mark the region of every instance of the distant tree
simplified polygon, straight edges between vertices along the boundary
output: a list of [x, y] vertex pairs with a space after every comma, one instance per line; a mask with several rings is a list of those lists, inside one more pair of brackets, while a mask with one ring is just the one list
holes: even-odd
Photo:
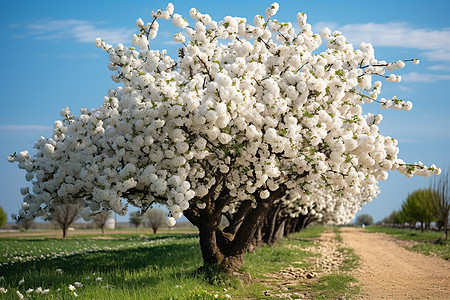
[[399, 210], [394, 216], [394, 220], [393, 218], [394, 224], [399, 224], [403, 226], [404, 228], [406, 221], [407, 223], [406, 217], [403, 211], [401, 210]]
[[27, 231], [27, 230], [31, 228], [34, 223], [34, 219], [22, 219], [18, 221], [17, 220], [17, 224], [22, 228]]
[[63, 238], [65, 238], [69, 227], [72, 223], [80, 217], [81, 212], [83, 208], [82, 204], [78, 202], [74, 204], [67, 202], [65, 202], [55, 208], [55, 209], [50, 215], [50, 219], [57, 223], [63, 232]]
[[360, 225], [365, 225], [365, 226], [373, 224], [373, 219], [370, 215], [366, 214], [362, 214], [357, 217], [357, 224]]
[[402, 206], [402, 210], [406, 217], [409, 223], [414, 224], [420, 221], [422, 233], [425, 227], [429, 227], [430, 222], [434, 219], [433, 211], [430, 204], [429, 200], [432, 193], [433, 193], [431, 189], [419, 189], [408, 195], [407, 199], [403, 202]]
[[137, 231], [139, 226], [141, 225], [143, 221], [143, 217], [138, 214], [140, 213], [136, 212], [132, 212], [131, 214], [130, 212], [130, 223], [134, 225]]
[[394, 210], [390, 215], [384, 218], [381, 222], [381, 223], [388, 224], [400, 224], [402, 223], [398, 222], [398, 212]]
[[2, 207], [0, 207], [0, 227], [3, 227], [6, 223], [7, 219], [7, 215], [4, 211]]
[[433, 180], [431, 190], [433, 191], [430, 194], [429, 202], [432, 209], [432, 211], [438, 222], [443, 227], [445, 234], [445, 239], [448, 240], [448, 227], [450, 211], [450, 169], [448, 169], [438, 178]]
[[147, 226], [153, 229], [153, 233], [156, 234], [158, 229], [159, 228], [165, 224], [165, 220], [167, 215], [167, 213], [161, 209], [156, 208], [152, 208], [147, 211], [144, 215], [144, 219]]
[[108, 219], [112, 214], [112, 212], [110, 211], [101, 211], [101, 212], [93, 216], [92, 219], [94, 223], [97, 227], [101, 228], [102, 232], [102, 234], [104, 234], [104, 230], [106, 223]]

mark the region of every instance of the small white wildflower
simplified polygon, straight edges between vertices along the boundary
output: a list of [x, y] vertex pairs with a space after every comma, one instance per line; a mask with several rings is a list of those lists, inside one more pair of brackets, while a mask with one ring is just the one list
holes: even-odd
[[84, 285], [82, 283], [78, 282], [74, 282], [74, 286], [77, 287], [81, 287]]
[[63, 273], [62, 269], [58, 269], [60, 268], [56, 269], [56, 272], [61, 274], [62, 273]]
[[16, 291], [17, 296], [18, 294], [19, 299], [24, 299], [24, 296], [19, 292], [21, 291]]
[[85, 278], [88, 280], [92, 278], [89, 276]]
[[0, 289], [0, 293], [4, 293], [3, 294], [7, 293], [7, 289], [6, 289], [2, 287]]
[[41, 293], [42, 292], [42, 288], [41, 287], [37, 287], [39, 288], [36, 288], [35, 293]]
[[22, 285], [23, 284], [25, 280], [23, 279], [19, 281], [19, 285]]
[[44, 289], [46, 290], [42, 290], [41, 294], [45, 294], [49, 292], [51, 290], [49, 289]]
[[98, 277], [94, 279], [97, 281], [101, 281], [102, 279], [102, 277]]
[[73, 292], [74, 296], [77, 297], [78, 297], [77, 293], [75, 292]]
[[72, 292], [73, 291], [77, 288], [76, 287], [70, 284], [69, 283], [69, 288]]
[[26, 291], [26, 293], [30, 293], [34, 291], [34, 289], [30, 288]]

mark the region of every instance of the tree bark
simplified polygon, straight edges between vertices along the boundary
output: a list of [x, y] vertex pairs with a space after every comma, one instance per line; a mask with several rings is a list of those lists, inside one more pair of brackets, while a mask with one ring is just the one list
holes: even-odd
[[270, 246], [274, 245], [275, 239], [274, 235], [275, 233], [275, 229], [278, 217], [281, 207], [280, 205], [276, 205], [276, 207], [269, 212], [267, 217], [266, 220], [266, 224], [267, 226], [266, 231], [263, 237], [263, 241]]
[[249, 249], [255, 238], [255, 235], [262, 224], [272, 206], [274, 200], [284, 196], [286, 189], [283, 185], [276, 191], [271, 193], [270, 197], [266, 199], [261, 199], [257, 198], [257, 205], [254, 209], [250, 200], [242, 202], [238, 210], [232, 215], [228, 216], [230, 224], [223, 230], [219, 227], [222, 216], [223, 199], [217, 198], [214, 203], [220, 203], [215, 210], [213, 205], [208, 206], [204, 209], [199, 209], [193, 205], [185, 211], [186, 218], [195, 226], [199, 229], [200, 245], [205, 268], [213, 267], [227, 273], [232, 273], [238, 270], [242, 266], [245, 254]]
[[61, 228], [63, 232], [63, 238], [66, 238], [67, 227], [63, 225], [62, 224]]

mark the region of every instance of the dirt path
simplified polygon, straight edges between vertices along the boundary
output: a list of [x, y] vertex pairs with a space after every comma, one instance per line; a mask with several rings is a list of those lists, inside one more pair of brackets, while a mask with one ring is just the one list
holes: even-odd
[[301, 282], [307, 286], [324, 276], [329, 274], [338, 272], [339, 268], [347, 257], [342, 252], [337, 249], [342, 246], [336, 239], [336, 234], [330, 230], [324, 232], [321, 236], [314, 241], [314, 245], [306, 248], [301, 246], [291, 245], [285, 246], [288, 248], [309, 252], [316, 255], [304, 260], [310, 264], [306, 267], [298, 267], [290, 266], [275, 273], [264, 274], [265, 279], [257, 279], [256, 281], [270, 288], [263, 293], [270, 298], [289, 299], [315, 299], [314, 295], [309, 290], [297, 291], [290, 290], [296, 287]]
[[371, 233], [364, 232], [362, 229], [350, 228], [342, 228], [341, 236], [346, 244], [355, 250], [355, 251], [361, 258], [361, 266], [355, 271], [354, 276], [364, 285], [359, 298], [364, 299], [439, 299], [441, 300], [450, 299], [450, 262], [444, 260], [439, 258], [427, 256], [404, 249], [391, 240], [385, 234]]

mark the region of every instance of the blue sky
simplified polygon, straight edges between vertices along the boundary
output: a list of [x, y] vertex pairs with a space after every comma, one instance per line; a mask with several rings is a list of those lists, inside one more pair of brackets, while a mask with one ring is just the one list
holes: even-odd
[[[148, 21], [152, 10], [166, 7], [167, 1], [60, 1], [1, 1], [0, 6], [0, 36], [2, 43], [0, 50], [0, 140], [0, 204], [9, 215], [18, 211], [22, 202], [19, 189], [27, 184], [24, 171], [18, 169], [16, 164], [7, 163], [7, 156], [17, 151], [31, 150], [36, 140], [41, 136], [50, 137], [54, 120], [60, 119], [58, 111], [67, 106], [77, 113], [81, 107], [95, 108], [101, 105], [108, 89], [116, 87], [110, 78], [111, 73], [107, 68], [108, 58], [106, 53], [94, 47], [94, 38], [99, 37], [112, 44], [120, 42], [130, 45], [132, 33], [136, 32], [135, 20], [140, 17]], [[401, 83], [383, 82], [382, 96], [388, 98], [393, 96], [412, 101], [414, 106], [411, 112], [382, 110], [374, 103], [363, 106], [366, 113], [383, 113], [384, 119], [380, 126], [382, 135], [389, 135], [399, 140], [400, 152], [399, 157], [408, 162], [421, 161], [428, 165], [434, 163], [443, 168], [450, 167], [450, 98], [447, 89], [450, 85], [450, 20], [447, 15], [450, 10], [450, 1], [379, 1], [375, 3], [356, 1], [287, 1], [279, 1], [280, 9], [276, 16], [278, 20], [296, 22], [296, 13], [302, 11], [308, 13], [308, 21], [318, 33], [326, 25], [332, 30], [340, 30], [355, 46], [362, 42], [369, 42], [374, 45], [377, 58], [389, 61], [418, 57], [422, 63], [417, 66], [410, 64], [400, 72], [403, 78]], [[380, 220], [399, 207], [408, 194], [418, 188], [429, 186], [430, 178], [410, 178], [391, 172], [388, 180], [380, 184], [382, 192], [373, 202], [365, 206], [360, 213], [367, 213]], [[189, 8], [194, 7], [218, 20], [228, 15], [244, 17], [251, 21], [256, 14], [263, 15], [265, 8], [273, 1], [241, 1], [230, 0], [213, 3], [209, 1], [174, 1], [175, 11], [188, 18]], [[179, 31], [168, 22], [160, 21], [159, 37], [150, 44], [155, 49], [167, 49], [170, 54], [175, 55], [175, 47], [171, 40], [172, 34]]]

